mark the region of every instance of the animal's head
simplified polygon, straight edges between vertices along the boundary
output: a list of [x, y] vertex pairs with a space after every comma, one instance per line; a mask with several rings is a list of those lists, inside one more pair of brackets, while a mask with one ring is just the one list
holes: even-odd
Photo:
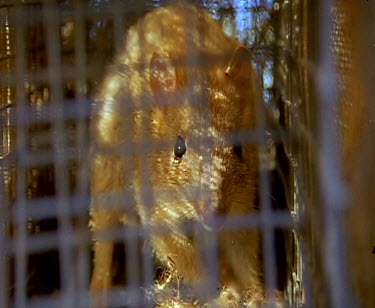
[[[139, 168], [150, 168], [150, 183], [153, 188], [153, 204], [151, 219], [152, 223], [166, 223], [172, 226], [185, 220], [199, 220], [209, 227], [213, 224], [212, 216], [248, 212], [252, 210], [255, 192], [256, 162], [256, 152], [254, 142], [248, 139], [255, 126], [255, 102], [256, 98], [250, 54], [245, 48], [239, 47], [224, 61], [198, 61], [192, 57], [182, 61], [162, 52], [154, 52], [150, 60], [149, 75], [150, 89], [153, 100], [149, 109], [138, 118], [139, 126], [147, 130], [148, 141], [160, 147], [145, 154], [149, 159], [146, 167], [140, 159]], [[142, 179], [138, 184], [142, 187]]]

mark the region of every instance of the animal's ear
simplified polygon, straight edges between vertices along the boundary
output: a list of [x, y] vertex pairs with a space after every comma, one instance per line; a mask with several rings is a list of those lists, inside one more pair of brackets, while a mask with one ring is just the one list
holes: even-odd
[[241, 46], [236, 49], [228, 66], [225, 72], [226, 75], [234, 79], [243, 80], [249, 79], [251, 75], [251, 70], [252, 66], [251, 61], [251, 55], [250, 51], [246, 48], [242, 46]]
[[172, 94], [176, 91], [176, 87], [177, 83], [175, 66], [171, 58], [166, 53], [154, 52], [151, 59], [150, 64], [150, 84], [151, 88], [155, 95], [168, 95]]

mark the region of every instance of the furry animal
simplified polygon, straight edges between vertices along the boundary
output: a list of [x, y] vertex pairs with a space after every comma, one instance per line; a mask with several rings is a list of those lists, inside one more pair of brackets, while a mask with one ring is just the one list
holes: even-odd
[[[259, 232], [255, 230], [227, 229], [220, 227], [229, 219], [253, 213], [256, 209], [255, 203], [257, 175], [257, 150], [255, 145], [239, 136], [245, 136], [255, 128], [255, 106], [258, 95], [249, 51], [223, 33], [222, 29], [205, 11], [194, 6], [180, 3], [160, 8], [149, 13], [128, 31], [125, 45], [107, 74], [97, 99], [98, 114], [93, 117], [92, 126], [96, 150], [92, 161], [91, 190], [92, 194], [90, 226], [95, 233], [122, 223], [136, 226], [163, 227], [167, 232], [153, 233], [150, 240], [155, 258], [171, 275], [169, 280], [180, 281], [191, 290], [192, 297], [190, 301], [178, 297], [165, 299], [158, 305], [175, 307], [200, 305], [207, 303], [224, 307], [251, 306], [263, 302], [263, 288], [261, 276]], [[95, 240], [91, 291], [106, 293], [111, 285], [113, 241]], [[202, 292], [197, 292], [210, 278], [201, 244], [203, 232], [190, 232], [186, 227], [190, 222], [211, 234], [217, 234], [218, 293], [202, 300]], [[151, 198], [145, 198], [144, 191], [148, 191]]]

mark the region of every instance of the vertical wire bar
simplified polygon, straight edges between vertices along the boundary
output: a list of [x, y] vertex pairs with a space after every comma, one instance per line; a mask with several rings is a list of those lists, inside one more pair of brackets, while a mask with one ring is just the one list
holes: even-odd
[[[262, 241], [265, 285], [266, 291], [267, 305], [272, 308], [275, 297], [274, 291], [276, 288], [276, 271], [275, 248], [274, 229], [275, 223], [272, 217], [271, 194], [270, 179], [267, 170], [267, 162], [265, 161], [265, 153], [267, 153], [266, 120], [265, 110], [264, 109], [261, 94], [259, 94], [256, 104], [256, 126], [261, 133], [258, 146], [258, 154], [259, 164], [258, 168], [259, 174], [259, 190], [261, 207], [260, 205], [260, 221]], [[266, 6], [263, 0], [260, 5]]]
[[[141, 305], [143, 298], [140, 288], [140, 265], [140, 259], [144, 260], [139, 253], [139, 241], [144, 239], [139, 238], [139, 226], [134, 224], [136, 216], [134, 207], [137, 205], [128, 203], [123, 205], [130, 222], [129, 226], [125, 229], [125, 233], [123, 238], [126, 260], [125, 264], [126, 282], [127, 282], [126, 289], [129, 293], [129, 307], [137, 307]], [[115, 55], [119, 55], [122, 50], [124, 40], [126, 32], [124, 25], [125, 21], [123, 15], [125, 14], [124, 5], [117, 1], [113, 6], [113, 18]], [[129, 114], [130, 114], [137, 108], [142, 108], [139, 106], [134, 106], [136, 102], [132, 100], [129, 94], [122, 103], [121, 101], [120, 111]], [[126, 153], [126, 148], [130, 146], [134, 136], [133, 128], [124, 130], [124, 141], [123, 149]], [[131, 181], [134, 177], [134, 160], [127, 160], [124, 177]], [[130, 200], [129, 196], [126, 194], [133, 193], [133, 189], [128, 189], [131, 183], [128, 183], [123, 192], [124, 196], [124, 200]], [[131, 94], [129, 85], [124, 85], [124, 87], [129, 87], [123, 92]], [[147, 254], [146, 247], [145, 245], [144, 249], [144, 253]], [[151, 285], [145, 283], [145, 287], [147, 288]], [[127, 9], [132, 9], [134, 8], [128, 5]], [[123, 123], [123, 125], [128, 125], [130, 124]], [[126, 74], [131, 73], [127, 71]]]
[[[77, 119], [77, 140], [78, 158], [77, 189], [76, 191], [78, 196], [87, 196], [88, 182], [89, 181], [88, 172], [89, 168], [88, 159], [89, 154], [87, 140], [87, 132], [85, 118], [87, 108], [87, 101], [84, 94], [86, 85], [87, 61], [86, 48], [85, 21], [84, 6], [79, 5], [75, 7], [75, 17], [74, 21], [75, 33], [74, 43], [75, 51], [74, 53], [75, 57], [74, 67], [76, 75], [75, 84], [75, 92], [78, 114], [83, 116]], [[76, 300], [79, 307], [87, 307], [89, 303], [89, 298], [84, 296], [89, 288], [89, 268], [90, 256], [87, 250], [88, 243], [87, 238], [87, 220], [79, 216], [78, 233], [80, 236], [80, 240], [78, 244], [78, 256], [77, 263], [78, 267], [77, 286], [78, 294]], [[77, 198], [78, 203], [84, 200], [88, 202], [88, 198]], [[74, 205], [80, 208], [80, 204]], [[83, 212], [79, 211], [80, 215]]]
[[24, 81], [24, 74], [26, 65], [25, 30], [25, 25], [22, 20], [25, 16], [24, 8], [20, 6], [15, 8], [16, 38], [16, 73], [17, 77], [16, 88], [16, 125], [17, 129], [16, 146], [17, 163], [16, 172], [16, 192], [15, 215], [14, 219], [15, 227], [15, 236], [13, 240], [15, 247], [15, 305], [17, 307], [26, 307], [26, 291], [27, 252], [26, 243], [27, 238], [26, 217], [26, 193], [27, 189], [26, 176], [26, 168], [19, 162], [24, 160], [24, 156], [26, 156], [26, 136], [24, 127], [21, 120], [26, 109]]
[[66, 145], [66, 140], [64, 132], [63, 113], [63, 108], [62, 104], [63, 100], [61, 70], [61, 62], [60, 33], [59, 29], [60, 21], [60, 16], [57, 7], [54, 6], [54, 2], [47, 0], [43, 8], [44, 19], [47, 35], [46, 39], [48, 67], [48, 79], [50, 84], [51, 94], [51, 106], [56, 115], [56, 120], [51, 124], [55, 133], [53, 143], [53, 157], [54, 165], [55, 185], [57, 198], [58, 240], [60, 270], [61, 292], [61, 306], [65, 308], [68, 307], [74, 307], [73, 297], [75, 288], [74, 281], [73, 265], [71, 243], [70, 239], [74, 236], [73, 235], [69, 212], [69, 200], [68, 195], [69, 191], [68, 180], [68, 163], [65, 154], [64, 148]]
[[127, 290], [131, 293], [130, 297], [135, 297], [130, 300], [130, 307], [135, 307], [139, 306], [140, 302], [139, 286], [139, 282], [140, 272], [139, 268], [140, 264], [139, 262], [138, 243], [139, 239], [137, 233], [137, 228], [132, 225], [126, 229], [126, 235], [124, 239], [124, 243], [126, 248], [126, 258]]
[[[265, 284], [266, 288], [267, 301], [270, 305], [274, 299], [274, 291], [276, 288], [276, 270], [274, 228], [276, 221], [274, 223], [272, 216], [272, 211], [270, 195], [271, 195], [270, 183], [270, 179], [266, 169], [266, 163], [264, 160], [264, 154], [267, 151], [266, 138], [262, 133], [258, 146], [259, 152], [259, 174], [260, 196], [260, 200], [261, 204], [260, 209], [260, 213], [263, 255]], [[258, 103], [257, 120], [257, 125], [259, 130], [265, 132], [266, 129], [265, 124], [265, 117], [264, 112], [260, 111], [261, 108]]]
[[[124, 204], [124, 210], [127, 211], [126, 214], [129, 219], [130, 223], [125, 230], [125, 233], [123, 238], [126, 258], [125, 272], [126, 272], [127, 289], [130, 293], [131, 300], [129, 306], [132, 307], [138, 307], [141, 303], [142, 296], [139, 289], [140, 285], [140, 263], [139, 261], [141, 257], [139, 254], [139, 241], [141, 240], [138, 235], [139, 233], [139, 225], [135, 225], [136, 217], [135, 203], [130, 201], [133, 198], [129, 198], [128, 194], [134, 193], [133, 189], [129, 189], [131, 185], [127, 185], [122, 193], [124, 194], [124, 200], [130, 203]], [[125, 175], [129, 180], [134, 178], [134, 164], [131, 163], [135, 161], [130, 159], [124, 169]], [[121, 111], [128, 113], [135, 109], [131, 104], [133, 103], [129, 97], [127, 97], [126, 102], [122, 102]], [[125, 132], [124, 140], [127, 140], [124, 144], [124, 151], [131, 144], [131, 140], [135, 137], [131, 134], [135, 132], [131, 129]]]
[[321, 24], [318, 34], [319, 45], [317, 62], [318, 68], [316, 78], [316, 88], [318, 96], [320, 100], [318, 123], [319, 131], [318, 133], [320, 153], [319, 167], [320, 183], [319, 182], [322, 195], [324, 215], [322, 215], [324, 230], [324, 239], [322, 247], [325, 269], [327, 276], [330, 298], [332, 307], [353, 307], [353, 301], [348, 284], [347, 271], [344, 244], [344, 240], [343, 215], [347, 206], [346, 201], [345, 187], [341, 179], [338, 157], [338, 141], [334, 110], [338, 101], [338, 97], [337, 80], [334, 69], [333, 56], [330, 50], [333, 25], [331, 10], [334, 5], [334, 1], [329, 0], [319, 2], [319, 15], [321, 19]]
[[[124, 4], [118, 3], [120, 2], [116, 2], [113, 6], [113, 21], [114, 41], [115, 55], [118, 55], [121, 50], [124, 39], [125, 34], [124, 27], [124, 17], [123, 19], [124, 9], [123, 11]], [[127, 9], [132, 9], [129, 5]]]
[[[141, 190], [141, 198], [145, 210], [144, 212], [146, 224], [143, 227], [144, 232], [142, 232], [144, 236], [142, 239], [143, 243], [142, 264], [142, 281], [145, 286], [149, 286], [153, 284], [153, 275], [154, 269], [153, 256], [151, 244], [151, 219], [150, 215], [154, 199], [154, 193], [152, 189], [148, 190], [148, 187], [152, 188], [150, 166], [148, 158], [148, 151], [142, 149], [146, 148], [152, 141], [147, 134], [148, 130], [147, 123], [145, 123], [145, 112], [142, 112], [140, 141], [136, 145], [136, 156], [140, 155], [141, 166], [140, 164]], [[146, 97], [142, 92], [142, 99], [139, 103], [138, 108], [144, 109], [147, 106]], [[139, 34], [139, 41], [141, 45], [145, 44], [145, 30], [142, 28]], [[141, 63], [144, 65], [150, 65], [146, 62], [146, 55], [141, 51]], [[143, 304], [146, 307], [153, 307], [152, 303], [143, 300]], [[145, 73], [141, 72], [144, 78], [146, 78]], [[142, 298], [141, 301], [136, 301], [142, 303]]]
[[[212, 115], [208, 103], [208, 99], [205, 90], [198, 96], [190, 89], [190, 104], [196, 104], [201, 114], [206, 115], [206, 117], [201, 117], [199, 125], [202, 134], [193, 137], [198, 139], [198, 145], [200, 148], [200, 153], [203, 153], [201, 162], [203, 166], [207, 166], [207, 169], [203, 167], [203, 173], [200, 180], [199, 187], [200, 200], [205, 208], [210, 209], [212, 206], [211, 202], [217, 202], [220, 200], [212, 200], [214, 193], [210, 191], [209, 184], [212, 178], [207, 178], [207, 175], [215, 174], [214, 155], [215, 147], [207, 147], [207, 145], [203, 140], [203, 135], [211, 139], [210, 130], [210, 125], [212, 122]], [[198, 245], [202, 245], [203, 255], [203, 264], [205, 268], [204, 276], [208, 278], [204, 281], [205, 285], [203, 294], [205, 301], [217, 293], [217, 289], [219, 285], [219, 255], [218, 230], [209, 231], [202, 227], [201, 230], [197, 230], [201, 236], [198, 240]], [[205, 46], [206, 34], [203, 17], [199, 14], [196, 16], [192, 16], [191, 19], [187, 19], [186, 29], [193, 27], [194, 31], [198, 31], [198, 40], [197, 44], [201, 46]], [[193, 66], [204, 65], [197, 54], [186, 49], [186, 63], [192, 63]], [[189, 36], [190, 32], [187, 30], [185, 33], [187, 45], [194, 44]], [[193, 89], [198, 80], [189, 80], [188, 86]], [[223, 61], [223, 59], [215, 59], [216, 63], [210, 63], [209, 68], [212, 65], [216, 66], [220, 65], [219, 61]], [[200, 80], [201, 85], [204, 87], [207, 80]], [[206, 70], [208, 67], [204, 67], [200, 70]], [[214, 144], [218, 141], [215, 139]], [[218, 146], [224, 146], [219, 144]]]
[[[147, 188], [153, 186], [150, 182], [151, 177], [150, 170], [150, 166], [147, 159], [147, 151], [142, 151], [142, 147], [143, 148], [147, 147], [150, 138], [146, 137], [147, 128], [146, 124], [143, 119], [141, 122], [141, 140], [139, 145], [139, 149], [142, 163], [141, 170], [141, 182], [143, 187], [141, 190], [142, 197], [142, 201], [146, 209], [148, 219], [145, 221], [149, 222], [143, 226], [144, 233], [143, 231], [144, 236], [142, 239], [143, 243], [142, 264], [142, 281], [144, 286], [149, 286], [153, 284], [153, 275], [154, 269], [153, 254], [151, 244], [151, 240], [152, 232], [150, 226], [151, 221], [150, 216], [151, 209], [153, 202], [153, 191], [152, 189], [148, 192]], [[152, 303], [146, 302], [139, 298], [136, 302], [141, 303], [147, 307], [153, 307]], [[142, 104], [142, 108], [144, 108], [145, 104]], [[136, 247], [133, 249], [137, 249]]]
[[[125, 259], [126, 289], [129, 293], [129, 307], [137, 307], [141, 305], [142, 301], [142, 295], [140, 291], [140, 258], [138, 246], [140, 238], [138, 237], [139, 231], [138, 226], [134, 226], [135, 216], [135, 210], [131, 207], [136, 205], [134, 204], [124, 204], [124, 211], [127, 211], [126, 214], [130, 221], [129, 226], [125, 229], [125, 233], [123, 238], [126, 260]], [[126, 33], [124, 25], [125, 21], [123, 15], [125, 14], [124, 5], [116, 1], [112, 7], [113, 13], [113, 23], [115, 55], [118, 56], [122, 49], [125, 36]], [[132, 113], [135, 108], [134, 103], [129, 94], [121, 104], [120, 107], [121, 112], [129, 114]], [[134, 164], [131, 166], [132, 160], [127, 160], [127, 163], [124, 169], [124, 177], [130, 180], [134, 178]], [[125, 130], [124, 131], [124, 140], [125, 140], [123, 149], [126, 153], [126, 148], [131, 145], [131, 141], [134, 139], [133, 129]], [[124, 194], [124, 200], [130, 200], [129, 196], [126, 194], [133, 193], [128, 182], [122, 193]], [[127, 84], [123, 86], [128, 88], [123, 92], [130, 93], [130, 88]], [[129, 5], [126, 9], [132, 9]], [[123, 123], [123, 125], [128, 125], [130, 124]], [[125, 74], [129, 74], [128, 70]]]

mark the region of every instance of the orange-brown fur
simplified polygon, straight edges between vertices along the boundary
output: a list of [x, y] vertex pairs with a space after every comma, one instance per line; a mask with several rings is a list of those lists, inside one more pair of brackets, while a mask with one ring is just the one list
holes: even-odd
[[337, 12], [342, 13], [344, 17], [340, 25], [341, 31], [335, 34], [334, 40], [341, 43], [343, 47], [334, 55], [337, 57], [338, 71], [344, 83], [342, 84], [340, 102], [341, 140], [342, 158], [342, 169], [347, 186], [348, 206], [346, 217], [346, 248], [348, 259], [349, 276], [352, 288], [356, 297], [358, 307], [375, 307], [375, 253], [371, 252], [375, 249], [375, 195], [374, 184], [375, 166], [374, 162], [375, 146], [373, 141], [375, 136], [375, 110], [373, 100], [375, 92], [373, 87], [375, 66], [373, 60], [373, 53], [367, 52], [373, 48], [371, 39], [375, 33], [373, 27], [369, 27], [375, 15], [374, 3], [366, 2], [358, 4], [341, 0], [336, 3]]
[[[183, 3], [155, 10], [147, 15], [128, 31], [126, 44], [104, 81], [103, 86], [97, 99], [98, 115], [93, 118], [92, 125], [97, 150], [93, 157], [91, 188], [92, 195], [90, 224], [93, 231], [100, 231], [120, 223], [137, 224], [154, 227], [160, 225], [169, 230], [167, 234], [152, 234], [151, 245], [156, 258], [168, 269], [172, 259], [175, 273], [187, 284], [193, 286], [207, 279], [197, 244], [199, 237], [195, 234], [186, 234], [181, 224], [188, 221], [203, 222], [204, 213], [208, 210], [221, 215], [240, 215], [253, 212], [256, 186], [257, 168], [256, 147], [249, 143], [242, 143], [242, 159], [234, 155], [233, 144], [224, 139], [224, 134], [254, 129], [255, 125], [255, 102], [257, 97], [250, 56], [237, 42], [225, 36], [218, 24], [203, 10]], [[259, 233], [255, 231], [240, 231], [219, 231], [218, 236], [219, 280], [223, 290], [213, 302], [223, 307], [238, 306], [242, 292], [244, 299], [251, 293], [262, 294], [261, 272], [259, 258]], [[94, 248], [94, 268], [91, 286], [92, 291], [107, 291], [111, 284], [112, 242], [96, 241]], [[134, 216], [118, 208], [126, 207], [123, 196], [115, 195], [124, 189], [134, 195], [136, 206]], [[174, 148], [177, 136], [183, 136], [187, 149], [182, 159], [175, 159]], [[146, 187], [152, 187], [152, 205], [144, 204], [142, 189]], [[162, 142], [163, 148], [145, 149], [139, 144], [142, 140], [151, 146]], [[143, 169], [149, 167], [146, 179], [142, 175]], [[119, 207], [113, 211], [105, 206]], [[154, 69], [152, 63], [162, 63]], [[106, 199], [105, 194], [116, 194]], [[192, 93], [197, 94], [198, 99], [193, 99]], [[120, 154], [122, 148], [129, 151]], [[205, 57], [205, 61], [196, 61]], [[177, 305], [177, 300], [170, 306]]]

